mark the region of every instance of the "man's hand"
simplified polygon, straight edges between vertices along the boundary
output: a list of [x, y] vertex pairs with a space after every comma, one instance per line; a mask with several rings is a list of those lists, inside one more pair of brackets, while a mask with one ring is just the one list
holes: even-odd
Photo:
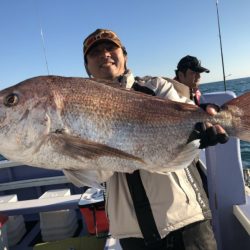
[[[199, 148], [202, 149], [207, 147], [216, 145], [218, 143], [224, 144], [225, 143], [229, 140], [229, 137], [225, 130], [218, 124], [214, 125], [210, 123], [198, 123], [195, 128], [199, 135], [200, 140], [200, 144]], [[202, 107], [208, 114], [213, 115], [217, 114], [217, 112], [221, 109], [217, 106], [213, 104], [209, 104], [205, 105], [203, 103]]]

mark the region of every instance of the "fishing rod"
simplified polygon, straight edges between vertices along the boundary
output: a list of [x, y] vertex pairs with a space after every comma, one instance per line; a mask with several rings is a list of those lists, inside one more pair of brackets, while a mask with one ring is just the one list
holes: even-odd
[[216, 0], [216, 4], [217, 16], [217, 21], [219, 34], [220, 46], [221, 57], [222, 65], [223, 75], [224, 89], [226, 92], [226, 79], [225, 75], [224, 62], [223, 55], [222, 42], [221, 35], [220, 24], [220, 20], [218, 6], [218, 0]]
[[38, 22], [40, 29], [41, 41], [42, 39], [43, 52], [45, 60], [46, 67], [47, 71], [48, 76], [49, 74], [49, 69], [48, 62], [47, 58], [46, 53], [45, 41], [42, 28], [41, 21], [39, 15], [38, 9], [35, 3], [36, 2], [32, 2], [34, 3], [34, 6], [36, 11]]
[[45, 62], [47, 70], [48, 76], [49, 74], [49, 70], [47, 58], [46, 54], [46, 50], [44, 38], [42, 28], [40, 25], [40, 32], [42, 41], [44, 56], [45, 58]]

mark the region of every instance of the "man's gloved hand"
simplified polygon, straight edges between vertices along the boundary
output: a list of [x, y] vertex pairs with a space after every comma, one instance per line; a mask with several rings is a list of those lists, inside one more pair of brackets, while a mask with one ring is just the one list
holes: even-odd
[[224, 144], [225, 143], [229, 140], [229, 136], [228, 135], [223, 128], [219, 125], [213, 125], [209, 123], [197, 123], [195, 127], [195, 130], [197, 134], [197, 137], [200, 138], [200, 144], [199, 148], [201, 149], [205, 148], [209, 146], [213, 146], [217, 144], [218, 143]]
[[[199, 148], [202, 149], [207, 147], [216, 145], [218, 143], [224, 144], [225, 143], [229, 140], [229, 136], [226, 132], [219, 124], [213, 125], [210, 123], [204, 123], [200, 122], [202, 123], [197, 123], [193, 132], [190, 136], [188, 142], [189, 142], [195, 139], [200, 139], [200, 144]], [[220, 107], [214, 104], [213, 104], [207, 103], [209, 104], [201, 104], [200, 107], [205, 110], [205, 111], [211, 115], [215, 115], [216, 113], [220, 111]]]

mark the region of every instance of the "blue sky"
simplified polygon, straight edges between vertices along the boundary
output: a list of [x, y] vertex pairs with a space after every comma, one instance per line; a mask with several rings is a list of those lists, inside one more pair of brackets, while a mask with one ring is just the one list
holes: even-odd
[[[125, 1], [109, 0], [0, 0], [0, 89], [34, 76], [47, 75], [42, 39], [40, 33], [40, 25], [44, 34], [46, 53], [50, 74], [68, 76], [87, 76], [83, 67], [82, 42], [86, 36], [97, 28], [106, 28], [114, 30], [120, 37], [128, 52], [128, 65], [133, 71], [135, 75], [149, 75], [174, 77], [174, 71], [180, 58], [188, 54], [197, 56], [205, 67], [209, 68], [211, 72], [202, 74], [203, 83], [223, 80], [220, 52], [215, 0], [129, 0]], [[250, 20], [249, 16], [250, 6], [250, 0], [219, 0], [219, 8], [226, 76], [230, 79], [250, 76]]]

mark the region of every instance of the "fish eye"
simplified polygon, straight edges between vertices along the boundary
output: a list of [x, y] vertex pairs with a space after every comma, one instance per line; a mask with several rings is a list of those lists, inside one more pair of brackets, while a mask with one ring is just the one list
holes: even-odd
[[17, 105], [19, 101], [18, 95], [13, 93], [5, 97], [4, 104], [5, 106], [10, 107]]

